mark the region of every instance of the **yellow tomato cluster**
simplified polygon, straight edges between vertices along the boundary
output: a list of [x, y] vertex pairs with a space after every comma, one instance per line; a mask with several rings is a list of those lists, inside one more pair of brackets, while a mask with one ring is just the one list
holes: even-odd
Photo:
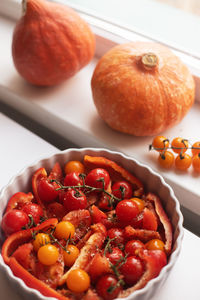
[[[158, 161], [159, 165], [165, 169], [169, 169], [174, 165], [176, 169], [183, 171], [185, 171], [192, 165], [195, 172], [196, 172], [200, 173], [200, 141], [193, 143], [192, 146], [189, 146], [189, 141], [180, 137], [177, 137], [172, 140], [171, 145], [170, 144], [169, 139], [163, 136], [156, 136], [153, 140], [152, 144], [149, 149], [153, 149], [159, 152]], [[191, 156], [187, 153], [186, 153], [190, 148], [191, 150]], [[174, 153], [179, 154], [175, 157], [174, 158]], [[173, 151], [168, 151], [171, 149]]]
[[[34, 249], [37, 253], [38, 260], [43, 264], [47, 266], [51, 265], [56, 263], [59, 257], [59, 249], [56, 244], [54, 239], [54, 244], [52, 244], [51, 235], [46, 233], [37, 233], [34, 239], [33, 244]], [[67, 275], [66, 283], [69, 289], [74, 292], [83, 292], [89, 288], [90, 284], [90, 278], [88, 274], [83, 270], [78, 268], [69, 272], [68, 277]], [[64, 239], [66, 240], [74, 236], [75, 230], [74, 225], [67, 221], [60, 221], [56, 226], [53, 235], [56, 239], [60, 240]], [[65, 266], [70, 267], [73, 265], [79, 255], [79, 249], [75, 245], [69, 244], [66, 246], [66, 250], [63, 250], [63, 257]]]

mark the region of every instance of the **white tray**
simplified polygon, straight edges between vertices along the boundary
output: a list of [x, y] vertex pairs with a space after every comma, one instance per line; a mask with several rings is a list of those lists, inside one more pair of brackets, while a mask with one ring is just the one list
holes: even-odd
[[[17, 73], [12, 62], [11, 49], [12, 31], [16, 22], [0, 15], [0, 40], [5, 41], [1, 45], [0, 68], [0, 97], [3, 102], [23, 113], [29, 117], [51, 129], [79, 146], [107, 147], [114, 150], [118, 150], [136, 158], [142, 162], [149, 165], [164, 176], [167, 182], [171, 184], [180, 202], [184, 207], [197, 214], [200, 215], [200, 197], [199, 180], [200, 176], [193, 174], [192, 169], [185, 173], [181, 173], [174, 171], [164, 171], [158, 168], [156, 162], [157, 156], [155, 152], [148, 152], [148, 145], [152, 143], [152, 138], [147, 137], [142, 138], [125, 135], [112, 130], [105, 125], [98, 116], [92, 100], [90, 84], [90, 80], [95, 66], [100, 56], [111, 47], [116, 44], [131, 39], [136, 39], [135, 35], [121, 29], [118, 31], [118, 35], [110, 33], [116, 30], [115, 26], [110, 25], [109, 30], [106, 24], [89, 16], [83, 15], [92, 25], [97, 38], [97, 49], [96, 56], [90, 64], [82, 70], [75, 76], [59, 86], [48, 88], [40, 88], [34, 87], [26, 83]], [[188, 139], [192, 142], [200, 140], [199, 128], [200, 120], [200, 103], [196, 102], [184, 120], [178, 126], [162, 133], [170, 139], [177, 136], [181, 136]], [[189, 66], [195, 77], [197, 84], [199, 79], [199, 71], [198, 64], [194, 65], [195, 59], [182, 53], [179, 53], [184, 62]], [[197, 99], [199, 96], [197, 89]]]

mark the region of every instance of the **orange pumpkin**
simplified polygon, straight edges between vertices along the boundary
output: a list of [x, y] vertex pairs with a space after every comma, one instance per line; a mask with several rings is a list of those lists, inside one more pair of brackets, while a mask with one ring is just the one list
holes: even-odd
[[155, 135], [179, 123], [186, 114], [194, 102], [194, 80], [187, 67], [167, 48], [157, 43], [143, 42], [133, 42], [116, 46], [106, 53], [99, 61], [94, 71], [91, 83], [93, 99], [100, 117], [112, 128], [121, 132], [131, 134], [137, 136], [148, 136]]
[[24, 14], [17, 23], [13, 34], [12, 49], [13, 60], [16, 68], [20, 75], [30, 83], [41, 86], [51, 86], [59, 83], [72, 76], [88, 63], [93, 57], [95, 49], [95, 38], [88, 24], [72, 9], [64, 5], [43, 0], [24, 0]]

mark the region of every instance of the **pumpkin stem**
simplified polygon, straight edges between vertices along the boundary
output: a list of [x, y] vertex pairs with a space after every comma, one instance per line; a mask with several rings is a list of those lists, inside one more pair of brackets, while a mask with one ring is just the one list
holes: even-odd
[[27, 6], [27, 0], [22, 0], [22, 15], [24, 16], [26, 14]]
[[142, 55], [141, 59], [142, 65], [143, 65], [145, 69], [151, 70], [157, 66], [158, 62], [158, 56], [157, 58], [156, 54], [149, 52], [150, 53], [146, 53]]

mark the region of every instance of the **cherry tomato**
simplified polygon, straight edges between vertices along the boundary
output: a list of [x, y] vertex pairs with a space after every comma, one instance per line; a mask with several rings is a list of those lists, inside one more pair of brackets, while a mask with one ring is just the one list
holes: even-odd
[[90, 279], [89, 275], [83, 270], [78, 268], [77, 269], [71, 270], [68, 275], [66, 281], [68, 288], [73, 292], [80, 293], [85, 291], [89, 288], [90, 284]]
[[142, 262], [139, 257], [133, 256], [129, 256], [126, 261], [122, 266], [120, 269], [123, 275], [124, 275], [124, 279], [126, 283], [126, 284], [131, 285], [135, 284], [140, 278], [142, 275], [144, 271], [144, 267]]
[[100, 168], [96, 168], [96, 169], [91, 170], [86, 177], [85, 181], [86, 185], [88, 185], [97, 188], [102, 188], [107, 189], [110, 182], [110, 177], [108, 172], [104, 169]]
[[136, 203], [131, 200], [126, 200], [126, 199], [119, 202], [116, 207], [116, 214], [118, 218], [120, 221], [128, 223], [139, 214], [139, 209]]
[[59, 251], [58, 251], [57, 247], [51, 244], [47, 244], [45, 245], [40, 247], [37, 253], [38, 259], [41, 263], [48, 266], [49, 265], [55, 264], [58, 259], [59, 255]]
[[[77, 258], [79, 254], [79, 249], [74, 245], [68, 245], [67, 247], [67, 251], [63, 251], [64, 262], [67, 267], [71, 267], [73, 265]], [[69, 253], [67, 252], [68, 250], [69, 252]]]
[[115, 264], [120, 261], [121, 258], [124, 257], [124, 253], [117, 247], [115, 247], [111, 249], [113, 251], [111, 252], [107, 251], [106, 254], [106, 256], [112, 264]]
[[64, 168], [65, 174], [68, 174], [74, 172], [83, 173], [85, 172], [85, 168], [83, 164], [79, 161], [73, 160], [74, 161], [70, 161], [65, 164]]
[[20, 210], [26, 203], [30, 203], [33, 199], [34, 197], [32, 193], [30, 192], [26, 194], [27, 193], [20, 192], [18, 192], [14, 194], [9, 200], [6, 208], [6, 212], [7, 212], [12, 209], [18, 209]]
[[121, 199], [128, 199], [132, 197], [132, 187], [130, 183], [126, 181], [119, 181], [115, 183], [114, 183], [112, 187], [112, 194], [118, 198]]
[[43, 218], [43, 210], [41, 206], [35, 203], [29, 203], [25, 204], [22, 208], [22, 212], [23, 210], [27, 215], [31, 215], [33, 218], [33, 220], [36, 226], [40, 221], [41, 219], [42, 216]]
[[50, 182], [49, 181], [46, 177], [42, 178], [41, 177], [41, 181], [40, 179], [37, 185], [38, 193], [38, 194], [43, 203], [48, 202], [46, 203], [53, 202], [57, 197], [59, 192], [55, 189], [59, 187], [59, 186]]
[[185, 153], [178, 155], [175, 160], [175, 165], [178, 170], [184, 171], [186, 170], [191, 166], [192, 160], [191, 156]]
[[177, 137], [173, 139], [171, 143], [171, 146], [174, 152], [177, 153], [185, 153], [187, 151], [189, 144], [188, 145], [188, 140], [184, 139], [180, 137]]
[[158, 162], [160, 166], [166, 169], [167, 169], [171, 168], [174, 162], [174, 157], [173, 153], [169, 151], [165, 151], [164, 153], [160, 153], [158, 157]]
[[83, 185], [83, 181], [81, 177], [79, 175], [81, 174], [77, 172], [71, 172], [73, 173], [69, 173], [65, 176], [64, 183], [65, 186], [74, 186]]
[[140, 249], [144, 249], [145, 247], [145, 245], [139, 240], [130, 240], [130, 242], [129, 240], [125, 246], [125, 253], [129, 254], [127, 255], [130, 256], [137, 256], [137, 250]]
[[54, 231], [55, 236], [59, 239], [68, 239], [70, 237], [72, 238], [73, 237], [75, 232], [75, 228], [73, 224], [70, 222], [66, 221], [62, 221], [60, 222], [56, 225], [55, 232]]
[[104, 194], [106, 193], [103, 193], [98, 203], [98, 207], [103, 210], [109, 211], [113, 209], [113, 203], [110, 202], [110, 198], [109, 195]]
[[153, 140], [152, 145], [156, 151], [157, 151], [161, 152], [169, 147], [169, 141], [166, 137], [162, 136], [156, 136]]
[[40, 247], [45, 245], [49, 243], [50, 243], [50, 238], [48, 234], [42, 233], [38, 233], [35, 237], [34, 241], [33, 242], [33, 246], [35, 251], [38, 251]]
[[63, 198], [63, 204], [66, 209], [68, 212], [71, 211], [81, 209], [85, 209], [87, 206], [87, 199], [84, 193], [81, 191], [80, 190], [68, 189], [66, 193], [64, 193]]
[[114, 239], [111, 243], [111, 245], [118, 246], [121, 248], [121, 247], [124, 243], [124, 230], [119, 228], [112, 228], [107, 231], [107, 234], [110, 239]]
[[145, 244], [145, 248], [148, 250], [160, 250], [165, 251], [165, 245], [163, 241], [159, 239], [153, 239], [149, 241]]
[[2, 219], [1, 226], [3, 230], [6, 235], [9, 235], [15, 232], [22, 230], [23, 227], [27, 226], [29, 222], [29, 218], [26, 213], [21, 210], [15, 209], [13, 209], [4, 214], [4, 215]]
[[135, 197], [130, 199], [132, 200], [132, 201], [137, 204], [139, 211], [139, 212], [143, 211], [144, 207], [145, 207], [145, 203], [142, 199]]
[[192, 159], [192, 165], [193, 167], [196, 172], [200, 172], [200, 154], [196, 154]]
[[192, 153], [194, 157], [195, 155], [200, 153], [200, 141], [196, 142], [192, 145]]
[[122, 289], [117, 280], [115, 276], [108, 274], [109, 275], [105, 275], [100, 278], [97, 283], [96, 288], [98, 295], [104, 299], [105, 300], [111, 300], [117, 298], [117, 297], [119, 293]]

